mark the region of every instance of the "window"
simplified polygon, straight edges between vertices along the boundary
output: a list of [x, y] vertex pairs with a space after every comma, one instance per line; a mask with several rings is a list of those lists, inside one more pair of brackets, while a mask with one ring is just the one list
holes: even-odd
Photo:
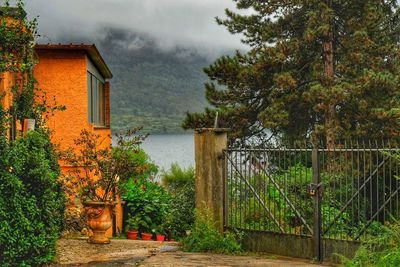
[[92, 74], [93, 73], [88, 72], [88, 121], [96, 126], [105, 126], [105, 103], [104, 84]]

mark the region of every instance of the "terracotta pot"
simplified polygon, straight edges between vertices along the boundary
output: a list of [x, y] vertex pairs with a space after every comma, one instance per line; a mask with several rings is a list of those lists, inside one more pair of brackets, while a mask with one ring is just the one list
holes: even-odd
[[105, 234], [108, 229], [112, 226], [112, 218], [111, 214], [113, 205], [109, 203], [99, 202], [87, 202], [84, 203], [87, 214], [88, 220], [87, 222], [88, 226], [92, 231], [93, 235], [89, 237], [88, 242], [96, 244], [106, 244], [111, 243], [109, 239]]
[[142, 240], [146, 240], [147, 241], [152, 239], [152, 234], [150, 233], [141, 233], [141, 238]]
[[129, 239], [136, 240], [138, 235], [138, 231], [134, 230], [130, 231], [127, 231], [126, 235], [127, 239]]
[[157, 242], [158, 241], [163, 242], [165, 239], [165, 235], [160, 234], [156, 235]]

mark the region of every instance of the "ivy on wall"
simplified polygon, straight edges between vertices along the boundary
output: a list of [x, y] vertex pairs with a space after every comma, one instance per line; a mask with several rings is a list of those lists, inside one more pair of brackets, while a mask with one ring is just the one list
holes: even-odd
[[37, 35], [37, 19], [27, 20], [24, 8], [24, 1], [18, 0], [15, 7], [10, 7], [9, 0], [6, 0], [4, 6], [0, 8], [0, 73], [8, 72], [13, 75], [14, 83], [12, 88], [5, 88], [13, 93], [13, 98], [12, 105], [8, 110], [4, 110], [0, 115], [3, 122], [14, 120], [19, 120], [22, 125], [24, 119], [30, 118], [35, 120], [37, 127], [44, 126], [45, 121], [55, 110], [64, 110], [65, 107], [57, 105], [56, 101], [53, 97], [50, 104], [46, 93], [36, 87], [36, 81], [33, 74], [34, 67], [37, 62], [35, 56], [34, 50], [35, 38]]
[[[36, 63], [34, 52], [34, 39], [36, 35], [37, 23], [36, 19], [27, 20], [23, 1], [17, 0], [16, 7], [10, 7], [9, 1], [6, 0], [4, 6], [0, 8], [0, 78], [11, 76], [14, 81], [11, 88], [5, 88], [6, 92], [11, 92], [12, 102], [9, 107], [0, 105], [0, 266], [41, 266], [52, 261], [56, 251], [56, 242], [61, 233], [66, 199], [61, 180], [56, 149], [50, 141], [50, 132], [45, 126], [46, 114], [60, 108], [54, 105], [49, 105], [45, 94], [36, 88], [36, 84], [33, 74], [33, 69]], [[7, 130], [18, 120], [22, 123], [25, 118], [35, 119], [36, 125], [36, 130], [27, 133], [15, 140], [8, 140]], [[6, 97], [5, 92], [0, 97]]]

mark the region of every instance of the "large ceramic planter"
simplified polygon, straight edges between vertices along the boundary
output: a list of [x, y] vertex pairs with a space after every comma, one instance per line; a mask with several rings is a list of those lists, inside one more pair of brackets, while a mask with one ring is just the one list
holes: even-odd
[[93, 231], [93, 235], [89, 237], [88, 242], [96, 244], [106, 244], [110, 243], [109, 238], [105, 235], [107, 230], [112, 226], [112, 212], [113, 204], [109, 203], [99, 202], [86, 202], [84, 205], [87, 213], [88, 221], [87, 220], [88, 227]]

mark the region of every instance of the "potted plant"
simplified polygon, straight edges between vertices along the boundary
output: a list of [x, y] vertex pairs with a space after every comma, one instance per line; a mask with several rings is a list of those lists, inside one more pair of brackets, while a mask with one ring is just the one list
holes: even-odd
[[121, 186], [135, 174], [141, 173], [137, 170], [146, 170], [147, 166], [142, 166], [141, 162], [134, 158], [140, 155], [140, 145], [147, 136], [136, 133], [142, 128], [140, 127], [128, 130], [125, 134], [116, 134], [117, 145], [113, 147], [102, 144], [107, 138], [101, 139], [100, 135], [92, 133], [87, 130], [82, 130], [80, 136], [75, 141], [76, 147], [64, 152], [61, 159], [71, 166], [64, 176], [67, 190], [71, 198], [75, 198], [84, 206], [88, 216], [88, 226], [93, 230], [93, 235], [89, 238], [88, 242], [93, 243], [109, 243], [109, 239], [105, 236], [105, 232], [112, 226], [111, 220], [118, 195], [122, 193]]
[[142, 240], [152, 240], [153, 235], [155, 227], [152, 221], [151, 214], [150, 216], [145, 212], [141, 212], [137, 215], [140, 219], [139, 223], [140, 235]]
[[162, 242], [165, 240], [165, 232], [164, 227], [163, 225], [159, 225], [156, 229], [156, 240]]
[[142, 232], [141, 235], [141, 239], [147, 241], [152, 240], [153, 235], [154, 234], [150, 232], [152, 231], [144, 231], [146, 232]]
[[74, 202], [80, 202], [84, 207], [87, 214], [87, 224], [94, 234], [88, 238], [88, 243], [105, 244], [110, 242], [109, 238], [104, 234], [112, 225], [113, 210], [116, 203], [116, 195], [119, 179], [119, 172], [118, 165], [111, 151], [111, 147], [105, 147], [100, 140], [100, 136], [83, 129], [79, 137], [74, 140], [76, 148], [72, 148], [65, 152], [62, 159], [68, 163], [71, 167], [64, 176], [65, 185], [71, 198], [74, 198]]
[[139, 228], [139, 222], [138, 217], [132, 217], [127, 220], [127, 224], [126, 229], [127, 229], [126, 234], [127, 239], [131, 239], [136, 240], [138, 236]]
[[166, 215], [168, 211], [169, 195], [159, 184], [147, 179], [137, 179], [128, 181], [124, 186], [124, 195], [123, 197], [127, 204], [128, 215], [139, 218], [139, 231], [141, 234], [143, 240], [149, 240], [152, 236], [156, 234], [158, 226], [163, 224], [166, 218]]

